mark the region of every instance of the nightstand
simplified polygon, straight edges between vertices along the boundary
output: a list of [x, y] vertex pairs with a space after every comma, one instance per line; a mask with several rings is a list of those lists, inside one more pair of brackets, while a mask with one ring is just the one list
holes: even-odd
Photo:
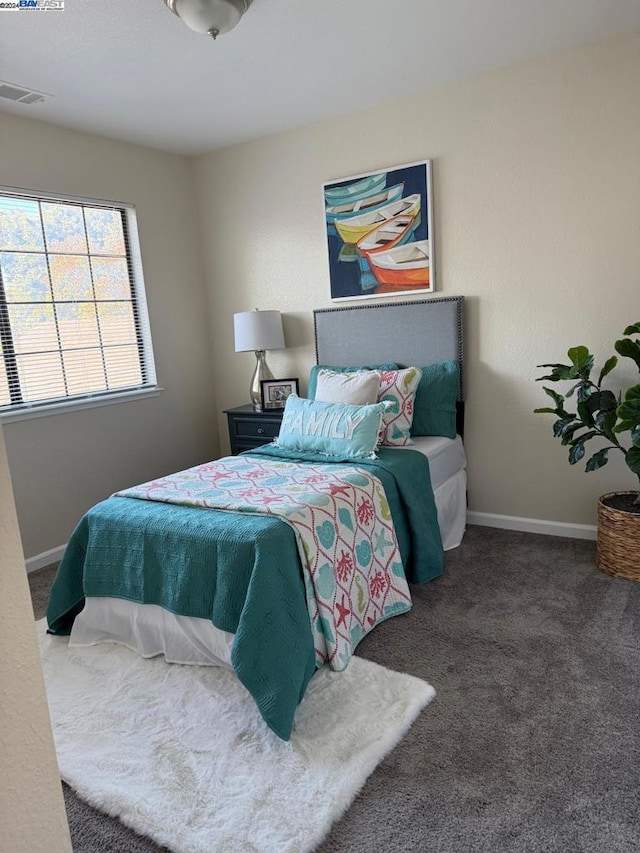
[[231, 452], [234, 456], [243, 451], [252, 449], [271, 442], [278, 435], [284, 411], [256, 411], [250, 404], [226, 410], [231, 448]]

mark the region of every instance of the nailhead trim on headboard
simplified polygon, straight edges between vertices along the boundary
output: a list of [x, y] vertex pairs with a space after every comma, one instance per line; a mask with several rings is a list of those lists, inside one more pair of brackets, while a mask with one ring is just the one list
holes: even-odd
[[[345, 312], [377, 312], [387, 310], [392, 317], [394, 309], [409, 306], [416, 309], [415, 315], [411, 315], [412, 320], [426, 325], [413, 329], [421, 332], [423, 328], [428, 332], [428, 309], [435, 306], [442, 307], [443, 303], [452, 303], [453, 319], [452, 327], [455, 337], [451, 347], [451, 357], [456, 357], [460, 365], [460, 379], [459, 400], [464, 401], [463, 303], [465, 297], [455, 296], [429, 299], [362, 305], [353, 305], [314, 310], [314, 326], [316, 361], [320, 364], [320, 356], [318, 344], [319, 318], [323, 315]], [[353, 331], [347, 336], [355, 342], [354, 348], [349, 352], [354, 356], [348, 360], [350, 364], [366, 363], [371, 361], [371, 350], [364, 361], [357, 357], [358, 342], [366, 332], [362, 330], [362, 314], [359, 322], [354, 314]], [[423, 356], [418, 352], [412, 362], [418, 366], [427, 364], [434, 360], [429, 352], [429, 334], [424, 337], [425, 348]], [[374, 361], [378, 363], [386, 361], [398, 361], [390, 349], [385, 349], [382, 356]], [[321, 362], [335, 364], [333, 360], [323, 355]], [[420, 348], [422, 345], [422, 335], [420, 335]]]

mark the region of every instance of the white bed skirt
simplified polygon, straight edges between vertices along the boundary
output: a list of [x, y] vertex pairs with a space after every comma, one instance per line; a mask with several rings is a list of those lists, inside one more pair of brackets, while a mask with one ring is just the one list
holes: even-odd
[[[158, 605], [139, 604], [121, 599], [105, 597], [91, 597], [86, 599], [84, 610], [74, 620], [69, 646], [86, 646], [109, 642], [122, 643], [146, 658], [163, 654], [168, 662], [175, 663], [224, 666], [231, 669], [231, 651], [234, 635], [216, 628], [209, 620], [172, 614]], [[434, 494], [444, 550], [455, 548], [462, 542], [466, 520], [466, 472], [463, 468], [435, 489]]]
[[235, 635], [217, 628], [207, 619], [174, 614], [157, 605], [141, 604], [123, 599], [106, 597], [88, 597], [85, 602], [85, 607], [74, 621], [69, 642], [69, 646], [87, 646], [111, 642], [122, 644], [144, 657], [153, 657], [162, 653], [168, 662], [186, 664], [213, 665], [231, 668], [231, 649]]
[[467, 483], [466, 470], [462, 469], [435, 490], [434, 494], [439, 524], [443, 545], [445, 551], [458, 547], [462, 541], [466, 526], [467, 500]]

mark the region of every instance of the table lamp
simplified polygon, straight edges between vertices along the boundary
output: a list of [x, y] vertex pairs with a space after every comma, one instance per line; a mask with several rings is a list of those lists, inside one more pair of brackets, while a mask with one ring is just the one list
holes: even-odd
[[234, 336], [236, 352], [254, 351], [256, 358], [256, 366], [250, 382], [250, 398], [255, 410], [261, 411], [262, 407], [260, 381], [274, 379], [273, 375], [266, 362], [266, 350], [286, 348], [280, 311], [270, 310], [263, 311], [256, 309], [252, 311], [234, 313]]

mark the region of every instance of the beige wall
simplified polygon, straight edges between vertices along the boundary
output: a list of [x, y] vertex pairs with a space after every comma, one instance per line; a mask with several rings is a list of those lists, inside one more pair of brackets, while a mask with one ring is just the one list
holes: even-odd
[[[211, 303], [209, 328], [196, 239], [190, 164], [186, 159], [0, 114], [0, 184], [136, 203], [159, 382], [166, 390], [156, 398], [6, 425], [5, 430], [25, 551], [28, 557], [62, 544], [84, 509], [117, 488], [212, 457], [217, 451], [216, 418], [227, 449], [223, 407], [245, 403], [253, 356], [233, 353], [232, 313], [256, 307], [283, 310], [289, 349], [269, 356], [276, 375], [305, 377], [313, 360], [312, 308], [330, 305], [320, 187], [328, 179], [428, 157], [434, 158], [439, 293], [467, 296], [467, 430], [470, 506], [475, 511], [592, 524], [596, 495], [633, 482], [620, 463], [592, 476], [567, 466], [564, 450], [550, 437], [550, 421], [530, 413], [545, 397], [534, 381], [538, 362], [561, 360], [570, 344], [588, 342], [600, 357], [610, 354], [614, 338], [627, 323], [640, 320], [638, 285], [640, 251], [640, 35], [539, 61], [363, 113], [198, 158], [196, 168], [206, 280]], [[0, 712], [5, 778], [1, 816], [3, 839], [14, 853], [70, 850], [51, 738], [2, 439], [0, 430], [0, 649], [0, 682], [3, 686]]]
[[44, 191], [134, 203], [136, 207], [158, 381], [165, 390], [158, 397], [6, 424], [5, 434], [25, 555], [31, 557], [64, 544], [85, 509], [120, 488], [204, 461], [217, 454], [218, 444], [209, 330], [194, 207], [193, 173], [189, 159], [0, 113], [0, 184]]
[[70, 853], [71, 847], [51, 730], [33, 619], [33, 613], [25, 571], [3, 435], [0, 426], [0, 650], [0, 754], [2, 758], [2, 786], [0, 792], [0, 850], [10, 853], [35, 853], [42, 850], [51, 853]]
[[[634, 480], [619, 460], [593, 475], [568, 465], [565, 451], [551, 435], [551, 417], [531, 414], [548, 399], [535, 381], [537, 363], [564, 360], [569, 346], [584, 343], [603, 358], [613, 352], [613, 342], [627, 324], [640, 320], [640, 39], [638, 35], [565, 53], [366, 111], [197, 158], [196, 169], [207, 284], [211, 295], [214, 362], [225, 367], [217, 376], [219, 408], [245, 403], [253, 355], [233, 353], [232, 313], [256, 307], [286, 311], [285, 329], [291, 348], [268, 357], [276, 375], [306, 377], [313, 360], [312, 308], [329, 306], [321, 188], [323, 181], [430, 157], [434, 160], [435, 212], [439, 294], [466, 296], [466, 372], [470, 510], [571, 523], [594, 524], [596, 496], [610, 489], [633, 486]], [[224, 416], [218, 416], [224, 451], [226, 447]]]

